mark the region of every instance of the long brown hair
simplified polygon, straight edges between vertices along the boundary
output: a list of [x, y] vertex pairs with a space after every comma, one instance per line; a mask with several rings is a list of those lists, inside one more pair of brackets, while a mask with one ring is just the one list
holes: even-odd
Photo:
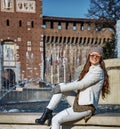
[[[109, 77], [106, 69], [105, 64], [102, 57], [100, 58], [100, 62], [99, 62], [102, 69], [103, 69], [104, 73], [104, 81], [102, 91], [102, 97], [103, 99], [107, 96], [106, 95], [110, 93], [110, 92], [109, 88], [110, 90], [109, 85]], [[91, 65], [91, 64], [89, 60], [90, 56], [89, 54], [86, 62], [86, 63], [83, 68], [82, 72], [81, 72], [79, 77], [78, 80], [81, 80], [89, 70], [89, 68]]]

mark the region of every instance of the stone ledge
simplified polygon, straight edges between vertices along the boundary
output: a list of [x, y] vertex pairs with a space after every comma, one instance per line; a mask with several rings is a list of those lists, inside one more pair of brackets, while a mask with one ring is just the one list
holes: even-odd
[[91, 117], [91, 120], [90, 118], [86, 124], [84, 120], [84, 119], [71, 122], [69, 122], [63, 123], [66, 125], [74, 125], [78, 126], [81, 125], [82, 126], [83, 125], [88, 126], [86, 125], [90, 126], [88, 125], [101, 126], [109, 126], [120, 127], [120, 113], [106, 113], [102, 114], [98, 114], [94, 116]]
[[26, 125], [12, 124], [0, 124], [0, 129], [50, 129], [50, 127], [45, 125]]
[[[106, 128], [112, 129], [116, 129], [120, 128], [120, 113], [105, 113], [103, 114], [98, 114], [94, 116], [93, 116], [86, 124], [84, 120], [73, 121], [71, 122], [64, 123], [62, 129], [79, 129], [80, 126], [81, 128], [82, 129], [86, 128], [87, 125], [87, 129], [100, 129], [98, 128], [103, 129], [108, 129]], [[35, 122], [35, 119], [40, 117], [41, 114], [39, 113], [0, 113], [0, 127], [3, 127], [3, 128], [0, 128], [1, 129], [8, 126], [9, 129], [11, 129], [9, 126], [16, 126], [16, 128], [15, 129], [21, 128], [24, 129], [24, 127], [28, 129], [36, 128], [34, 129], [42, 128], [49, 129], [49, 127], [45, 125], [41, 126], [42, 125], [35, 125], [34, 120]], [[6, 129], [8, 128], [4, 128]]]

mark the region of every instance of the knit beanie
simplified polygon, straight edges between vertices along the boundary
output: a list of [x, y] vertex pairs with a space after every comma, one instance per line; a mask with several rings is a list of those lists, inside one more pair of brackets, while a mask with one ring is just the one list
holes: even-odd
[[94, 52], [97, 52], [99, 54], [103, 57], [103, 48], [99, 46], [94, 46], [93, 48], [92, 46], [90, 50], [89, 53], [90, 54]]

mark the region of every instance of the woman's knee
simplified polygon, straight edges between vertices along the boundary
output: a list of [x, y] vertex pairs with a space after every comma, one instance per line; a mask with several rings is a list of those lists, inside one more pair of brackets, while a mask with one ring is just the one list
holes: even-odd
[[52, 119], [52, 123], [59, 123], [59, 119], [56, 114]]
[[53, 117], [52, 119], [52, 123], [60, 124], [63, 123], [65, 116], [66, 112], [64, 111], [62, 111], [60, 112]]
[[59, 128], [61, 123], [59, 121], [58, 117], [54, 116], [52, 119], [51, 124], [52, 124], [52, 128], [54, 129], [55, 128]]

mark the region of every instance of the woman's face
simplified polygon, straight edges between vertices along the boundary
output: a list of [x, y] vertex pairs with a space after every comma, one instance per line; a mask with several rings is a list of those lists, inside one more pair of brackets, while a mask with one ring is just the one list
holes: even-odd
[[92, 52], [90, 55], [89, 62], [90, 60], [91, 65], [95, 65], [99, 64], [101, 56], [100, 54], [96, 52]]

